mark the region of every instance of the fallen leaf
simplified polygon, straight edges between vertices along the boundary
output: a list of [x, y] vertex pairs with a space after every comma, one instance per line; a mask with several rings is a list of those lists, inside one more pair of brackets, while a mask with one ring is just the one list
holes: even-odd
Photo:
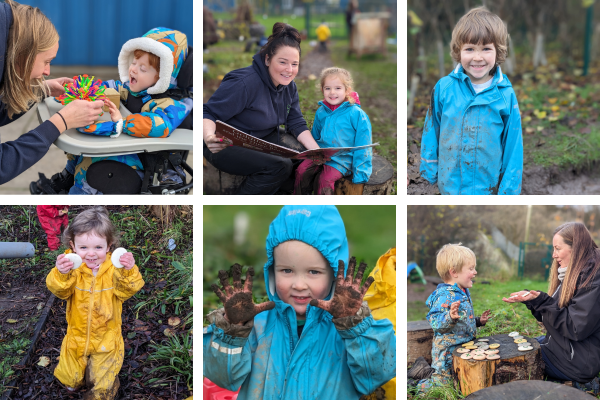
[[591, 127], [588, 126], [588, 127], [583, 128], [579, 130], [580, 133], [585, 134], [590, 134], [591, 132]]
[[558, 99], [556, 98], [550, 98], [548, 99], [549, 103], [554, 104], [556, 103]]
[[540, 132], [545, 128], [542, 126], [537, 126], [537, 131], [541, 131]]
[[538, 119], [542, 119], [545, 118], [547, 114], [546, 111], [543, 111], [535, 110], [534, 113]]
[[179, 325], [181, 322], [180, 318], [176, 317], [171, 317], [168, 319], [168, 323], [169, 325], [174, 327]]
[[414, 128], [416, 126], [414, 125], [407, 125], [407, 128], [410, 129]]
[[133, 339], [136, 335], [136, 332], [129, 332], [127, 335], [127, 336], [129, 339]]
[[164, 335], [169, 337], [174, 336], [174, 331], [169, 328], [166, 328], [163, 333], [164, 333]]
[[522, 121], [525, 122], [529, 122], [533, 119], [532, 118], [531, 116], [528, 116], [524, 117]]
[[545, 141], [540, 138], [538, 141], [539, 142], [535, 145], [539, 147], [546, 143]]
[[49, 358], [45, 356], [41, 356], [38, 363], [36, 364], [42, 367], [45, 367], [49, 365], [50, 364], [50, 360]]
[[11, 319], [7, 319], [7, 322], [12, 324], [13, 323], [17, 323], [18, 321], [19, 320]]
[[551, 122], [554, 122], [558, 120], [559, 120], [559, 116], [551, 116], [547, 119]]
[[37, 310], [41, 310], [44, 306], [44, 303], [42, 302], [40, 302], [37, 307]]
[[556, 106], [552, 106], [551, 109], [553, 112], [559, 111], [560, 109], [560, 107], [555, 105]]

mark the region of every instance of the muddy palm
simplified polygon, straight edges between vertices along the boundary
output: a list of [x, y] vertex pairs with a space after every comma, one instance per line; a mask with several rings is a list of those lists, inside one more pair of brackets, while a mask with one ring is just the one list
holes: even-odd
[[241, 325], [253, 319], [255, 315], [261, 312], [275, 308], [275, 303], [270, 301], [259, 304], [254, 304], [252, 297], [252, 282], [254, 274], [253, 266], [248, 268], [244, 285], [242, 286], [241, 276], [242, 266], [236, 263], [230, 269], [233, 280], [232, 282], [233, 286], [228, 283], [229, 273], [224, 270], [220, 270], [218, 274], [222, 287], [222, 291], [216, 283], [211, 285], [212, 289], [224, 305], [226, 319], [233, 324]]

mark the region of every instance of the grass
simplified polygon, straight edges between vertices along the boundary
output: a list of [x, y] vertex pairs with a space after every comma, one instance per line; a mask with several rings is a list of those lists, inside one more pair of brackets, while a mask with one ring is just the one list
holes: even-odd
[[[153, 361], [157, 361], [163, 365], [155, 368], [150, 372], [154, 372], [163, 370], [174, 376], [178, 383], [180, 377], [183, 379], [188, 387], [192, 386], [193, 373], [192, 362], [192, 348], [193, 350], [192, 338], [189, 332], [180, 339], [177, 334], [170, 337], [168, 341], [164, 341], [160, 344], [154, 343], [148, 346], [155, 352], [149, 356], [149, 360]], [[154, 378], [147, 381], [149, 384], [160, 385], [160, 378]]]
[[1, 394], [8, 389], [5, 385], [11, 380], [14, 373], [15, 372], [11, 367], [19, 362], [27, 350], [30, 344], [30, 340], [22, 337], [18, 338], [13, 338], [10, 342], [0, 343], [0, 394]]
[[[340, 9], [340, 13], [317, 15], [311, 15], [310, 23], [311, 25], [310, 33], [311, 39], [316, 38], [315, 30], [320, 24], [322, 20], [326, 21], [330, 29], [333, 39], [347, 36], [347, 31], [344, 13]], [[284, 22], [294, 27], [299, 31], [306, 30], [306, 21], [305, 17], [299, 17], [292, 14], [277, 16], [261, 15], [255, 11], [254, 15], [255, 21], [265, 26], [265, 37], [268, 37], [272, 32], [273, 25], [277, 22]], [[231, 20], [235, 17], [230, 13], [213, 13], [215, 20]]]
[[[282, 206], [216, 206], [206, 205], [204, 209], [203, 223], [204, 233], [203, 270], [204, 282], [203, 315], [221, 306], [218, 299], [209, 286], [218, 282], [217, 274], [220, 269], [228, 270], [235, 262], [245, 266], [253, 266], [256, 274], [253, 283], [253, 292], [256, 298], [263, 298], [266, 294], [263, 275], [263, 266], [266, 261], [265, 242], [270, 224], [277, 215]], [[349, 243], [350, 255], [356, 257], [358, 261], [365, 261], [368, 265], [368, 272], [374, 267], [379, 257], [396, 244], [395, 206], [337, 206], [343, 219]], [[249, 218], [249, 229], [245, 243], [237, 246], [233, 242], [234, 230], [233, 223], [234, 217], [243, 211]]]

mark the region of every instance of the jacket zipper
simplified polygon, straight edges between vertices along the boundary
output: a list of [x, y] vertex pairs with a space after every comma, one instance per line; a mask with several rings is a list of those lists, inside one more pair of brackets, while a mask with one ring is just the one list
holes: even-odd
[[94, 276], [92, 280], [90, 291], [90, 295], [89, 308], [88, 315], [87, 334], [85, 350], [83, 354], [86, 356], [88, 352], [88, 350], [90, 339], [90, 332], [91, 320], [93, 304], [95, 281], [96, 277]]

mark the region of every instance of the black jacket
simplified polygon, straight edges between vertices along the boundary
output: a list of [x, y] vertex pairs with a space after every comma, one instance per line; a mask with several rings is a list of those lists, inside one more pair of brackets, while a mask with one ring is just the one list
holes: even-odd
[[560, 309], [559, 304], [561, 285], [551, 297], [543, 292], [534, 300], [523, 302], [537, 320], [542, 322], [547, 330], [546, 338], [542, 344], [542, 349], [552, 364], [567, 376], [578, 382], [590, 382], [600, 371], [600, 273], [597, 273], [591, 282], [585, 288], [581, 288], [582, 284], [589, 276], [596, 262], [598, 255], [589, 260], [586, 267], [580, 275], [574, 295], [566, 307]]
[[252, 66], [231, 71], [225, 77], [217, 90], [203, 107], [203, 119], [220, 120], [255, 137], [262, 138], [273, 132], [277, 126], [286, 125], [287, 129], [296, 137], [308, 128], [300, 109], [298, 93], [296, 85], [293, 81], [288, 86], [280, 85], [276, 88], [272, 82], [263, 58], [257, 53], [253, 58]]
[[[0, 144], [0, 184], [3, 184], [11, 180], [29, 168], [42, 158], [48, 151], [51, 144], [59, 137], [60, 133], [54, 124], [50, 121], [46, 121], [39, 126], [31, 131], [20, 136], [17, 140]], [[3, 73], [5, 69], [8, 34], [13, 21], [12, 12], [10, 6], [4, 3], [0, 3], [0, 83], [4, 79]], [[14, 115], [12, 119], [8, 118], [6, 106], [2, 103], [0, 105], [0, 126], [6, 125], [21, 117], [25, 113]]]

